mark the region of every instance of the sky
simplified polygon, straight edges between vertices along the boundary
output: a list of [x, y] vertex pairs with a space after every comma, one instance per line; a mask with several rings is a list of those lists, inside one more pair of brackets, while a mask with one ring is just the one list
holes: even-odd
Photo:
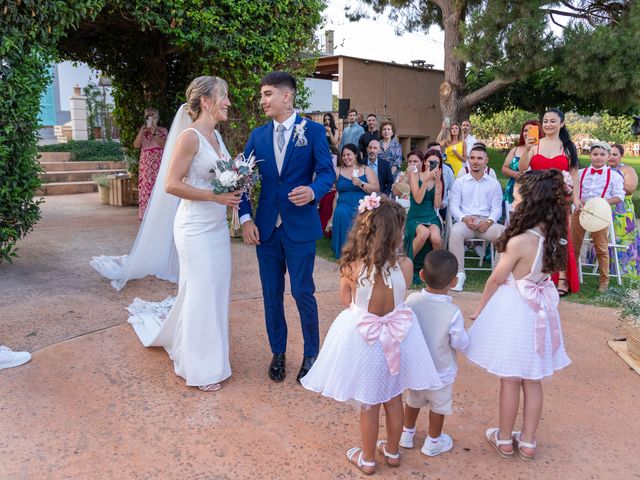
[[416, 32], [405, 33], [400, 36], [395, 34], [394, 25], [388, 22], [382, 16], [376, 20], [362, 20], [358, 22], [351, 22], [345, 17], [344, 10], [346, 4], [357, 5], [358, 1], [348, 0], [330, 0], [324, 15], [326, 21], [321, 33], [327, 30], [334, 30], [335, 54], [365, 58], [375, 60], [408, 64], [413, 60], [425, 60], [427, 64], [433, 64], [435, 69], [442, 69], [444, 61], [444, 33], [437, 27], [430, 30], [428, 35]]

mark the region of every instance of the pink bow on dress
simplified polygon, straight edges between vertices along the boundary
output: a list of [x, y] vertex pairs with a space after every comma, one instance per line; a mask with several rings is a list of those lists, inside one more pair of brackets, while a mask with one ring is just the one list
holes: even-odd
[[559, 318], [557, 310], [557, 306], [559, 302], [559, 295], [552, 281], [548, 279], [538, 283], [528, 280], [521, 280], [516, 282], [520, 292], [530, 306], [537, 312], [537, 316], [535, 326], [535, 350], [540, 356], [544, 356], [545, 348], [545, 338], [548, 320], [552, 346], [552, 352], [555, 353], [560, 345], [560, 333]]
[[400, 344], [405, 338], [410, 330], [413, 319], [413, 311], [406, 307], [401, 307], [396, 309], [382, 317], [378, 316], [360, 309], [359, 318], [356, 324], [359, 333], [368, 345], [373, 345], [378, 338], [382, 345], [385, 357], [387, 361], [391, 375], [398, 375], [400, 368]]

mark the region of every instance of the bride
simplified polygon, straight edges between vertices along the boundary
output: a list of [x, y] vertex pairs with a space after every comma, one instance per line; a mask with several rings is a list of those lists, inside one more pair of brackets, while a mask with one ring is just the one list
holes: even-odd
[[[114, 287], [120, 289], [130, 279], [152, 274], [168, 280], [176, 262], [172, 258], [174, 241], [179, 265], [179, 291], [175, 301], [170, 298], [162, 302], [146, 302], [137, 298], [128, 308], [131, 314], [129, 320], [144, 346], [162, 346], [173, 360], [175, 373], [185, 379], [188, 386], [196, 386], [205, 391], [219, 390], [221, 381], [230, 376], [228, 337], [228, 316], [231, 274], [230, 238], [225, 207], [238, 207], [241, 192], [217, 195], [212, 192], [211, 181], [213, 177], [211, 171], [218, 160], [229, 156], [220, 135], [215, 129], [218, 122], [226, 120], [229, 105], [226, 82], [218, 77], [202, 76], [193, 80], [186, 91], [187, 103], [178, 109], [168, 137], [160, 171], [143, 223], [131, 253], [122, 257], [95, 257], [90, 264], [103, 275], [115, 281]], [[180, 198], [176, 209], [171, 196]]]

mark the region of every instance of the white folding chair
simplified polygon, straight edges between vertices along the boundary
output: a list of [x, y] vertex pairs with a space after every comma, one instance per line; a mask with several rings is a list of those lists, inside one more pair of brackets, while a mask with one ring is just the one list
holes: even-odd
[[[475, 255], [469, 256], [466, 248], [464, 257], [465, 263], [465, 270], [488, 271], [492, 271], [495, 266], [495, 250], [492, 242], [479, 238], [473, 238], [471, 239], [466, 239], [464, 243], [471, 243], [472, 245], [479, 244], [481, 247], [481, 254], [479, 257]], [[450, 236], [450, 231], [453, 224], [453, 220], [450, 212], [450, 208], [447, 208], [445, 232], [443, 243], [447, 249]], [[484, 262], [486, 254], [487, 248], [489, 248], [490, 256], [490, 266], [484, 266]], [[478, 267], [466, 267], [466, 260], [478, 261]]]
[[[609, 237], [608, 248], [613, 254], [610, 253], [610, 268], [613, 264], [614, 274], [612, 275], [616, 277], [618, 285], [622, 285], [622, 277], [619, 259], [618, 256], [618, 250], [626, 250], [628, 247], [624, 245], [617, 244], [616, 241], [613, 222], [609, 224], [608, 239]], [[590, 232], [586, 232], [581, 246], [579, 258], [577, 259], [578, 263], [579, 282], [584, 283], [584, 275], [599, 275], [598, 270], [598, 261], [596, 256], [594, 259], [594, 263], [583, 262], [583, 254], [585, 243], [587, 247], [592, 243], [592, 240]], [[591, 271], [583, 271], [583, 267], [591, 268]]]

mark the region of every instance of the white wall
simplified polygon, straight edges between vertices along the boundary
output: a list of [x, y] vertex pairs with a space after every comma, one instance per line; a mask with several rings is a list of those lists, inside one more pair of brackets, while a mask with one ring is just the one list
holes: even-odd
[[330, 80], [316, 79], [311, 79], [309, 78], [304, 80], [305, 87], [310, 90], [309, 105], [307, 111], [311, 112], [316, 111], [329, 112], [333, 110], [332, 105], [332, 85], [334, 82]]

